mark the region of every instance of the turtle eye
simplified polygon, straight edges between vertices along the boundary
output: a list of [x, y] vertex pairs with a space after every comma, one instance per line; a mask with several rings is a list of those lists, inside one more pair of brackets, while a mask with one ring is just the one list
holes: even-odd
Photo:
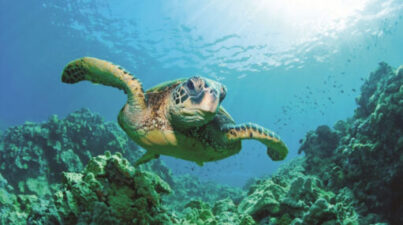
[[189, 89], [190, 90], [194, 90], [194, 86], [193, 82], [189, 79], [187, 82], [187, 86]]
[[223, 86], [222, 85], [220, 96], [220, 102], [225, 98], [226, 94], [226, 88]]

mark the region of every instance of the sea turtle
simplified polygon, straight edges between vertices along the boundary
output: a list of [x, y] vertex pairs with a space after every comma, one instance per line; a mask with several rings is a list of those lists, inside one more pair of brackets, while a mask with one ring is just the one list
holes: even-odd
[[234, 120], [221, 105], [227, 91], [225, 86], [213, 80], [197, 76], [169, 81], [156, 86], [144, 92], [140, 81], [121, 67], [104, 60], [88, 57], [83, 57], [70, 62], [64, 69], [62, 75], [62, 81], [66, 83], [74, 83], [85, 80], [122, 89], [128, 96], [127, 102], [120, 111], [118, 118], [118, 123], [128, 136], [147, 151], [135, 164], [139, 165], [157, 157], [162, 154], [195, 162], [201, 166], [206, 162], [219, 160], [238, 153], [241, 149], [241, 139], [255, 139], [267, 146], [267, 154], [271, 159], [276, 161], [284, 159], [288, 152], [287, 145], [274, 133], [254, 123], [235, 124]]

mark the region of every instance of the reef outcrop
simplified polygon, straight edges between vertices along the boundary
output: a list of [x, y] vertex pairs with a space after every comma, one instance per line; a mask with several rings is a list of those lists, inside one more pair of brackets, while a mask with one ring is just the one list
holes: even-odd
[[228, 199], [237, 204], [240, 202], [245, 195], [245, 191], [240, 188], [232, 187], [225, 185], [219, 184], [212, 182], [203, 182], [198, 179], [198, 177], [187, 175], [177, 175], [172, 177], [173, 183], [170, 184], [172, 189], [172, 193], [163, 197], [165, 201], [170, 203], [169, 207], [178, 211], [180, 211], [186, 208], [186, 202], [191, 201], [200, 201], [206, 203], [210, 205], [214, 205], [218, 200]]
[[27, 122], [23, 125], [10, 128], [4, 131], [1, 137], [0, 152], [0, 171], [13, 185], [17, 185], [17, 181], [37, 178], [49, 180], [52, 183], [61, 181], [61, 175], [63, 171], [79, 172], [93, 156], [102, 154], [106, 151], [115, 152], [120, 152], [129, 159], [136, 158], [142, 154], [142, 150], [125, 136], [116, 123], [108, 122], [104, 122], [100, 116], [92, 113], [87, 109], [82, 109], [70, 114], [65, 119], [60, 119], [55, 115], [51, 116], [47, 122], [41, 123], [37, 123]]
[[187, 224], [208, 225], [231, 224], [248, 225], [252, 225], [256, 224], [252, 217], [246, 213], [238, 213], [235, 205], [231, 199], [227, 198], [226, 199], [220, 200], [215, 203], [213, 207], [209, 204], [202, 201], [195, 200], [191, 201], [186, 204], [184, 209], [179, 215], [178, 224]]
[[53, 195], [55, 207], [59, 215], [64, 223], [71, 224], [163, 224], [168, 224], [174, 222], [166, 212], [162, 206], [161, 201], [161, 195], [171, 193], [169, 185], [154, 173], [140, 170], [133, 167], [127, 159], [123, 158], [119, 152], [113, 155], [107, 151], [105, 155], [100, 155], [91, 159], [83, 171], [79, 173], [71, 172], [67, 172], [63, 173], [63, 189], [58, 191]]
[[354, 116], [346, 121], [340, 121], [335, 124], [334, 129], [327, 127], [319, 127], [316, 131], [308, 133], [300, 151], [305, 152], [307, 173], [316, 175], [322, 180], [326, 187], [332, 190], [338, 190], [344, 187], [350, 188], [357, 203], [356, 207], [361, 216], [368, 219], [370, 223], [387, 220], [392, 224], [403, 224], [403, 218], [403, 124], [403, 67], [394, 70], [385, 63], [380, 63], [379, 68], [374, 72], [370, 74], [369, 79], [362, 85], [361, 94], [357, 99], [358, 107], [355, 111]]
[[346, 188], [335, 193], [325, 188], [321, 180], [315, 176], [307, 174], [304, 167], [306, 161], [302, 158], [293, 161], [282, 168], [268, 179], [257, 180], [249, 189], [248, 196], [242, 200], [238, 207], [238, 212], [248, 213], [257, 221], [261, 224], [271, 224], [275, 225], [280, 224], [292, 224], [296, 225], [303, 224], [358, 224], [358, 214], [353, 206], [354, 200], [350, 198], [352, 194], [350, 190]]

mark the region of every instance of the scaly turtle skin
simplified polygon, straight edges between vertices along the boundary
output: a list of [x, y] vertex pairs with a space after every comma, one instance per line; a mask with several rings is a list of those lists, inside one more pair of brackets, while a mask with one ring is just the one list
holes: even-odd
[[238, 153], [241, 149], [241, 139], [255, 139], [267, 146], [267, 153], [271, 159], [276, 161], [285, 159], [288, 149], [276, 134], [258, 125], [251, 123], [237, 125], [232, 118], [220, 104], [226, 95], [226, 89], [222, 84], [206, 78], [198, 77], [192, 77], [188, 79], [180, 79], [160, 84], [144, 93], [141, 83], [130, 73], [118, 66], [106, 61], [94, 58], [86, 57], [71, 61], [64, 69], [61, 80], [66, 83], [75, 83], [85, 80], [121, 89], [128, 95], [128, 99], [118, 115], [118, 122], [127, 135], [147, 151], [135, 164], [139, 165], [157, 157], [162, 154], [195, 162], [200, 165], [206, 162], [219, 160]]

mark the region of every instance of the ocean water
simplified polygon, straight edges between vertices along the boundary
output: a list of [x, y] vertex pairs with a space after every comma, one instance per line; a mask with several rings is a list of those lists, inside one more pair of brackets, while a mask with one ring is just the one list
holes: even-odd
[[26, 121], [39, 122], [47, 120], [50, 115], [57, 114], [61, 118], [83, 106], [111, 121], [115, 120], [127, 97], [117, 89], [84, 82], [74, 85], [68, 85], [61, 82], [61, 72], [68, 62], [79, 57], [90, 56], [107, 60], [123, 66], [141, 80], [145, 90], [161, 82], [182, 77], [198, 75], [219, 81], [227, 86], [228, 92], [223, 105], [238, 123], [253, 122], [268, 128], [280, 135], [289, 148], [289, 155], [285, 161], [273, 162], [267, 157], [264, 145], [254, 141], [244, 141], [242, 151], [238, 155], [200, 167], [194, 163], [166, 156], [160, 157], [175, 174], [192, 174], [202, 179], [241, 187], [250, 178], [270, 175], [281, 165], [297, 156], [301, 140], [307, 132], [323, 124], [331, 126], [337, 121], [351, 117], [356, 107], [355, 99], [359, 94], [360, 87], [370, 72], [375, 70], [379, 62], [383, 61], [396, 68], [402, 63], [403, 49], [403, 3], [398, 0], [379, 0], [327, 1], [311, 0], [263, 1], [259, 0], [247, 1], [182, 1], [76, 0], [72, 1], [48, 0], [18, 2], [1, 0], [0, 8], [0, 130], [22, 124]]

